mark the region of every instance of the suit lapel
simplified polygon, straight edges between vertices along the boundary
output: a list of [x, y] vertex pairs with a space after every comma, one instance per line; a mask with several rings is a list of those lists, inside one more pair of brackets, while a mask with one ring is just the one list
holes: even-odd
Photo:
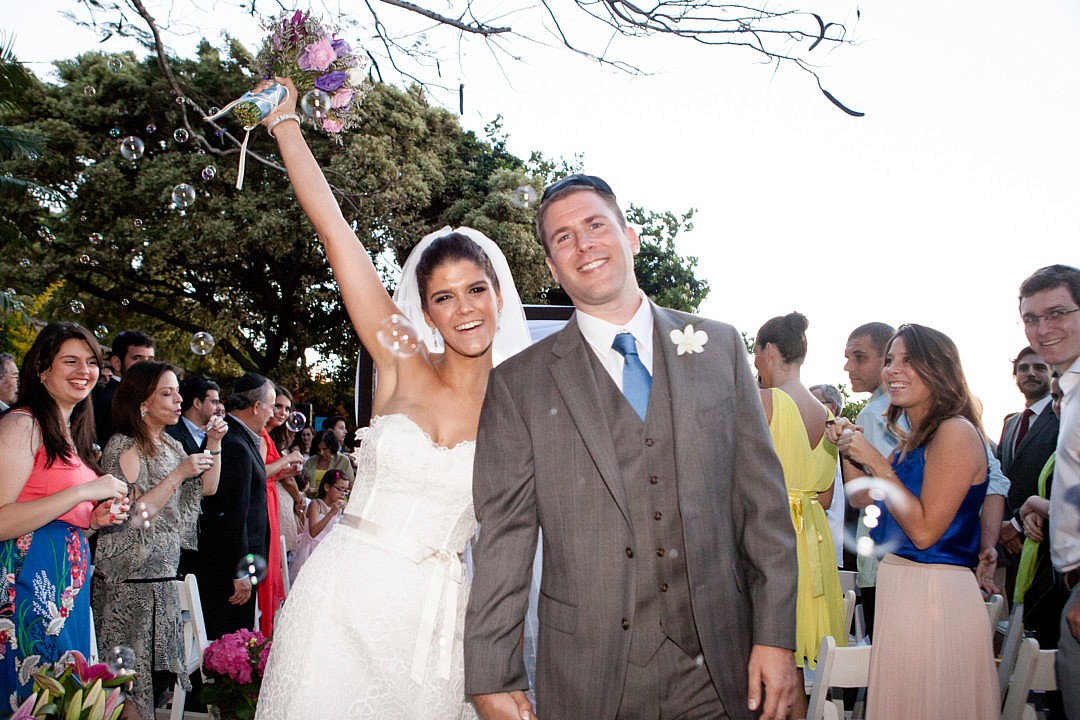
[[1020, 442], [1016, 450], [1016, 454], [1019, 454], [1026, 446], [1030, 444], [1033, 440], [1050, 421], [1050, 415], [1052, 415], [1052, 409], [1047, 405], [1038, 415], [1035, 420], [1030, 426], [1027, 432]]
[[244, 441], [245, 446], [251, 454], [254, 460], [261, 462], [261, 450], [252, 436], [249, 428], [240, 421], [231, 416], [227, 416], [226, 419], [230, 426], [230, 433], [234, 433]]
[[629, 524], [630, 520], [628, 504], [620, 474], [614, 443], [606, 420], [601, 411], [601, 400], [591, 361], [588, 353], [592, 352], [582, 335], [573, 316], [559, 335], [551, 349], [557, 360], [549, 366], [554, 382], [602, 479]]
[[692, 439], [700, 436], [701, 430], [696, 409], [699, 403], [702, 386], [695, 370], [701, 363], [694, 360], [704, 357], [693, 354], [679, 356], [670, 335], [673, 330], [683, 331], [685, 323], [669, 311], [653, 304], [654, 334], [653, 363], [664, 362], [667, 375], [671, 404], [672, 424], [677, 476], [681, 486], [686, 486], [691, 467], [698, 467], [692, 460]]

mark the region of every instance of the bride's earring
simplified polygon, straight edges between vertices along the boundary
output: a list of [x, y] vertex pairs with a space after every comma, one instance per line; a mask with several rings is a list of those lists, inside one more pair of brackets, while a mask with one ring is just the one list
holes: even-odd
[[147, 412], [146, 408], [141, 406], [140, 411], [140, 417], [143, 418], [146, 416]]
[[433, 336], [433, 346], [432, 350], [437, 351], [441, 349], [443, 343], [441, 336], [437, 327], [432, 326], [431, 329]]

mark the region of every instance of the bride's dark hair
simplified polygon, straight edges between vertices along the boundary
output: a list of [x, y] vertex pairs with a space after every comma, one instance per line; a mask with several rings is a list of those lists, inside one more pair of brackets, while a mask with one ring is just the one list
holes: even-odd
[[496, 273], [489, 257], [477, 243], [461, 233], [452, 232], [437, 238], [424, 250], [416, 267], [416, 276], [422, 308], [427, 309], [427, 291], [430, 278], [435, 269], [445, 263], [463, 260], [473, 262], [484, 271], [496, 292], [501, 291]]

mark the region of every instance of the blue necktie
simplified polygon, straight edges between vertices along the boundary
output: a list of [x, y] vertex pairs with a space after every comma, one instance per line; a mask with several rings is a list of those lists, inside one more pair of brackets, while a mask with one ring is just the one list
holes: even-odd
[[651, 376], [641, 361], [637, 352], [633, 335], [627, 332], [623, 332], [616, 335], [612, 347], [624, 357], [625, 361], [623, 371], [623, 394], [642, 421], [645, 420], [651, 386]]

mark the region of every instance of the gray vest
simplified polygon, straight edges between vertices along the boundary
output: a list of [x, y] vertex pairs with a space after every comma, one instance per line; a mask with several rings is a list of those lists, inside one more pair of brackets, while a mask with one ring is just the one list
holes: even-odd
[[676, 481], [671, 399], [665, 365], [660, 354], [660, 339], [654, 332], [653, 343], [654, 350], [653, 377], [646, 420], [642, 422], [594, 354], [589, 352], [600, 391], [602, 411], [607, 419], [616, 450], [622, 481], [629, 507], [634, 544], [633, 556], [637, 563], [635, 610], [632, 622], [630, 662], [644, 667], [668, 637], [690, 656], [702, 652], [693, 621], [684, 552], [683, 527]]

